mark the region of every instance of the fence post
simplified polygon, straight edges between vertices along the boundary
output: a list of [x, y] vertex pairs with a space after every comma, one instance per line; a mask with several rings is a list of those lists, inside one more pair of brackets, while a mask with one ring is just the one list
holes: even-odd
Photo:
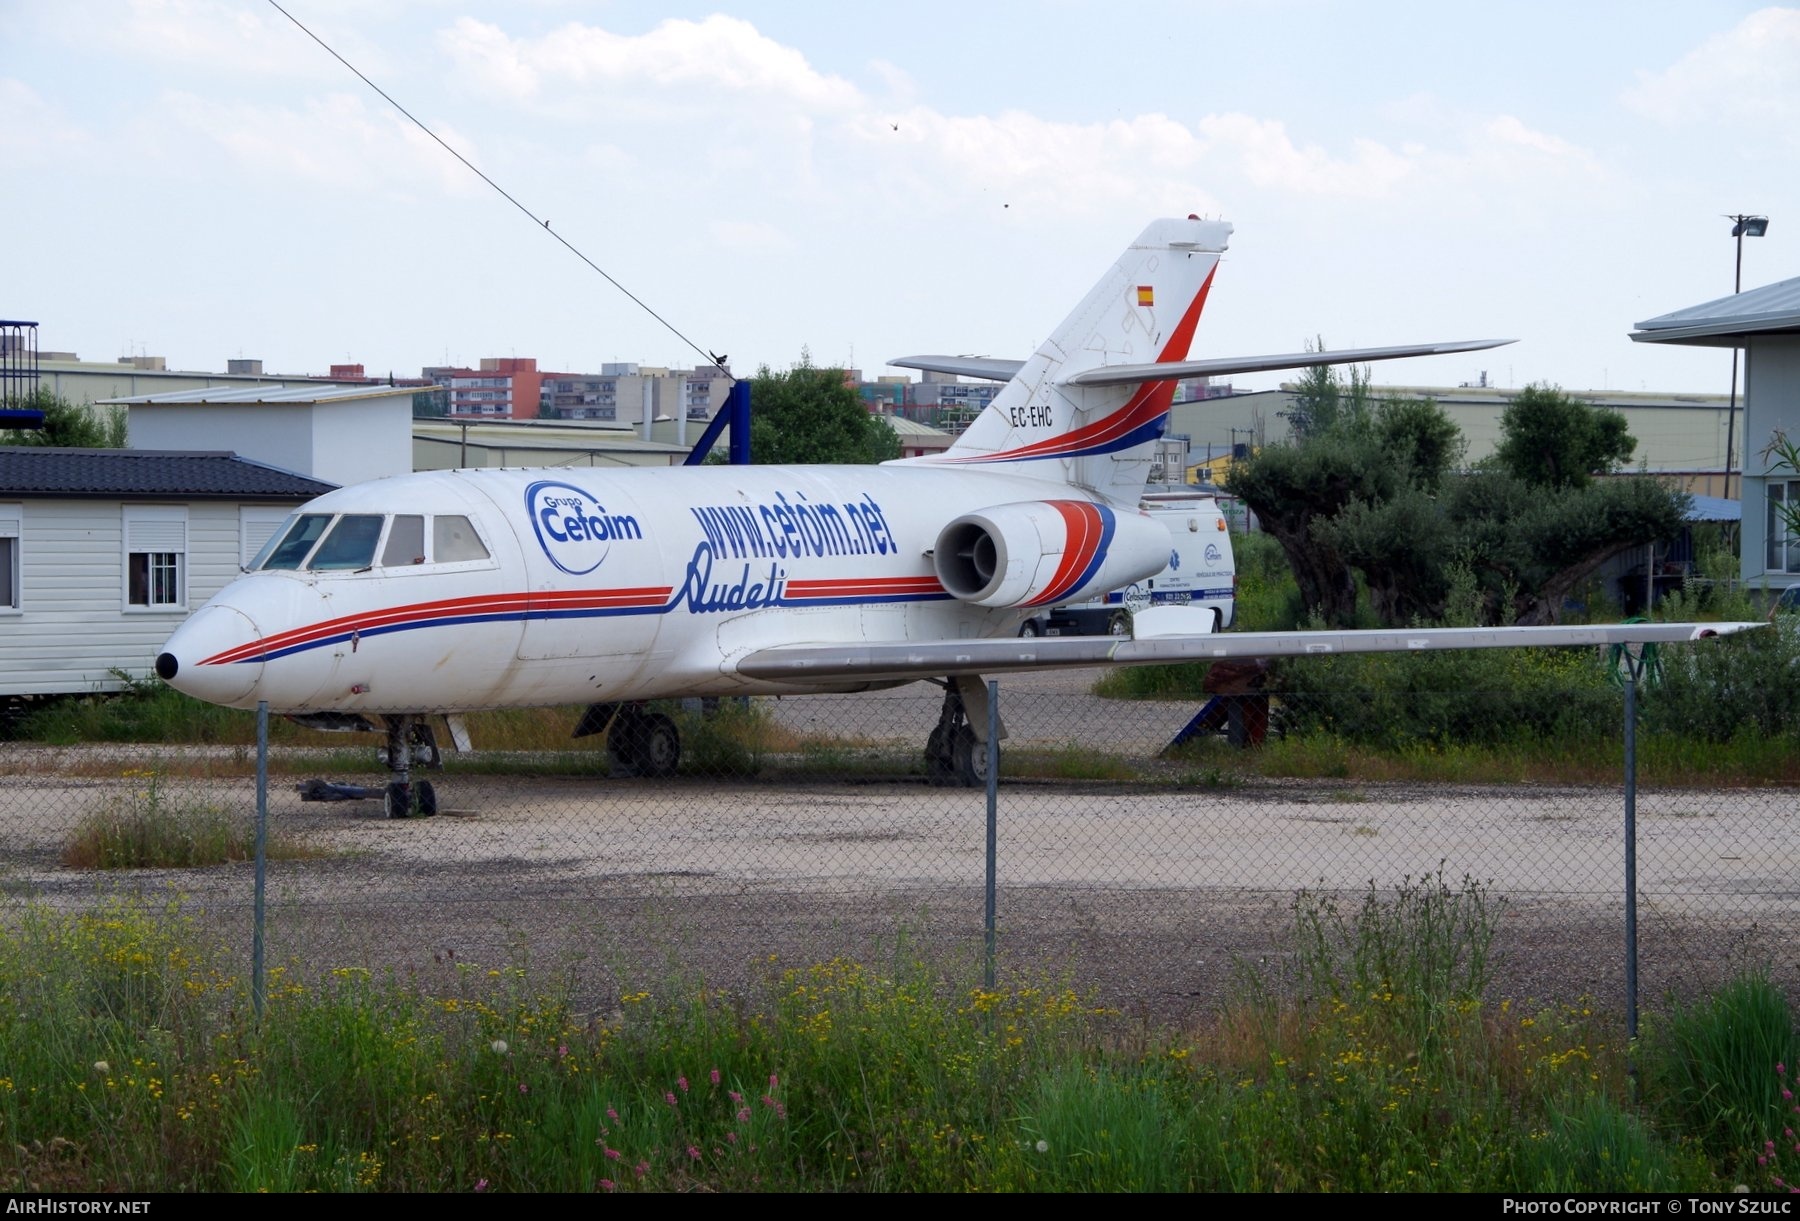
[[988, 683], [986, 753], [985, 923], [985, 988], [991, 992], [996, 987], [997, 847], [997, 781], [998, 777], [999, 681], [990, 679]]
[[1643, 667], [1643, 659], [1627, 645], [1619, 650], [1624, 669], [1624, 810], [1625, 910], [1625, 982], [1628, 1038], [1634, 1041], [1638, 1034], [1638, 959], [1636, 897], [1637, 883], [1636, 845], [1636, 749], [1637, 683]]
[[266, 982], [264, 956], [267, 816], [268, 768], [268, 720], [269, 710], [267, 701], [259, 701], [257, 708], [256, 785], [256, 817], [254, 841], [254, 889], [252, 967], [252, 997], [254, 1014], [259, 1024], [263, 1014]]

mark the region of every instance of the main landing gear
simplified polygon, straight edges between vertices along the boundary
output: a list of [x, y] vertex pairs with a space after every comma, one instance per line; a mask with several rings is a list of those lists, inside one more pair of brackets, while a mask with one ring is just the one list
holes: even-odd
[[[985, 683], [977, 676], [962, 676], [944, 679], [945, 693], [938, 722], [929, 735], [925, 749], [927, 779], [934, 784], [985, 788], [988, 778], [988, 691]], [[1002, 725], [998, 737], [1003, 740], [1007, 735]]]
[[681, 744], [679, 730], [672, 718], [663, 713], [648, 710], [642, 702], [625, 703], [596, 703], [587, 708], [571, 736], [576, 738], [605, 732], [608, 751], [617, 765], [641, 777], [661, 779], [675, 775], [680, 762]]
[[441, 769], [441, 756], [431, 727], [422, 714], [385, 715], [386, 741], [381, 753], [390, 778], [382, 794], [385, 814], [392, 819], [434, 816], [438, 809], [435, 791], [430, 781], [410, 779], [413, 766]]

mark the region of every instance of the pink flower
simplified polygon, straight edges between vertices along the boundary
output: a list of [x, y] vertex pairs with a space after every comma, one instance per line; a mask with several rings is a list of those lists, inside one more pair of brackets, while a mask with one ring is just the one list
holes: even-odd
[[766, 1094], [761, 1097], [761, 1101], [764, 1105], [772, 1108], [776, 1105], [775, 1101], [771, 1095]]
[[650, 1167], [648, 1161], [641, 1161], [634, 1166], [634, 1173], [640, 1178], [647, 1174]]
[[599, 1186], [604, 1190], [608, 1192], [612, 1192], [616, 1190], [616, 1183], [612, 1180], [603, 1178], [598, 1181]]
[[779, 1083], [777, 1075], [771, 1074], [768, 1080], [770, 1090], [772, 1091], [777, 1088]]
[[689, 1091], [689, 1084], [688, 1080], [684, 1075], [677, 1078], [677, 1084], [681, 1092], [685, 1094]]
[[621, 1160], [622, 1156], [620, 1152], [611, 1148], [605, 1148], [604, 1153], [605, 1157], [611, 1160]]
[[702, 1154], [698, 1147], [694, 1146], [688, 1146], [687, 1153], [691, 1160], [700, 1160]]
[[529, 1094], [529, 1088], [526, 1083], [521, 1082], [518, 1087], [521, 1094]]
[[677, 1106], [677, 1099], [673, 1092], [665, 1092], [665, 1100], [668, 1105], [672, 1107]]
[[1792, 1101], [1794, 1097], [1793, 1093], [1789, 1090], [1784, 1088], [1781, 1092], [1784, 1101]]
[[616, 1109], [608, 1108], [606, 1114], [609, 1119], [616, 1121], [619, 1119], [619, 1115]]
[[737, 1137], [735, 1132], [728, 1132], [726, 1135], [726, 1139], [727, 1143], [735, 1145], [737, 1141]]
[[1758, 1155], [1758, 1162], [1759, 1166], [1767, 1166], [1767, 1159], [1766, 1155]]
[[737, 1114], [738, 1122], [747, 1123], [751, 1120], [751, 1110], [746, 1107], [739, 1110]]
[[569, 1050], [566, 1044], [559, 1045], [558, 1054], [559, 1058], [564, 1058], [568, 1056]]
[[743, 1100], [742, 1094], [734, 1090], [727, 1092], [732, 1102], [740, 1104]]
[[476, 1192], [485, 1192], [488, 1186], [488, 1180], [481, 1178], [474, 1186], [473, 1190]]
[[716, 1086], [720, 1084], [721, 1080], [720, 1070], [713, 1068], [710, 1073], [710, 1080], [712, 1085]]

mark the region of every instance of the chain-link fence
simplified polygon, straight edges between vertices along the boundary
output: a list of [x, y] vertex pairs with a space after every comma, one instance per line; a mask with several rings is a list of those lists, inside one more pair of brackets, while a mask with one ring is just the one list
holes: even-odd
[[[304, 800], [311, 779], [381, 786], [372, 734], [278, 740], [269, 753], [266, 949], [270, 966], [309, 972], [353, 964], [423, 978], [457, 969], [516, 967], [572, 980], [598, 997], [679, 978], [729, 989], [778, 963], [923, 957], [979, 971], [984, 947], [987, 793], [928, 773], [923, 750], [944, 703], [939, 687], [920, 684], [858, 696], [769, 699], [671, 711], [683, 731], [684, 764], [674, 777], [647, 779], [615, 764], [601, 735], [566, 740], [574, 716], [476, 720], [474, 749], [432, 774], [437, 816], [390, 820], [380, 799]], [[1427, 875], [1478, 879], [1504, 904], [1495, 948], [1503, 992], [1547, 1001], [1589, 995], [1623, 1008], [1626, 902], [1621, 698], [1584, 709], [1594, 725], [1567, 754], [1570, 783], [1509, 781], [1504, 751], [1487, 753], [1484, 782], [1348, 779], [1353, 725], [1372, 714], [1353, 692], [1311, 703], [1255, 696], [1202, 711], [1196, 702], [1103, 700], [1087, 693], [1087, 676], [1022, 675], [998, 686], [1005, 736], [996, 800], [995, 906], [1001, 974], [1053, 974], [1128, 1012], [1177, 1021], [1221, 998], [1238, 960], [1277, 962], [1295, 891], [1324, 889], [1355, 899]], [[0, 756], [0, 807], [7, 901], [94, 906], [126, 893], [179, 904], [250, 957], [255, 873], [252, 863], [144, 865], [169, 829], [213, 822], [242, 840], [257, 809], [254, 746], [9, 745]], [[1709, 985], [1748, 964], [1767, 964], [1789, 983], [1796, 972], [1794, 790], [1644, 783], [1636, 791], [1637, 918], [1644, 1003]], [[1415, 760], [1443, 753], [1438, 775], [1456, 775], [1455, 753], [1424, 741]], [[1269, 778], [1258, 760], [1279, 746], [1289, 778]]]

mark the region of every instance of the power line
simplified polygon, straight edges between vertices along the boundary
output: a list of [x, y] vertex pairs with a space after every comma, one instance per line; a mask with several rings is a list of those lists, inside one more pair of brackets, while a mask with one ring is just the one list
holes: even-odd
[[697, 344], [560, 234], [550, 228], [548, 220], [541, 218], [446, 142], [353, 64], [274, 0], [267, 0], [273, 7], [416, 126], [436, 143], [584, 263], [712, 365], [731, 377], [722, 358]]

